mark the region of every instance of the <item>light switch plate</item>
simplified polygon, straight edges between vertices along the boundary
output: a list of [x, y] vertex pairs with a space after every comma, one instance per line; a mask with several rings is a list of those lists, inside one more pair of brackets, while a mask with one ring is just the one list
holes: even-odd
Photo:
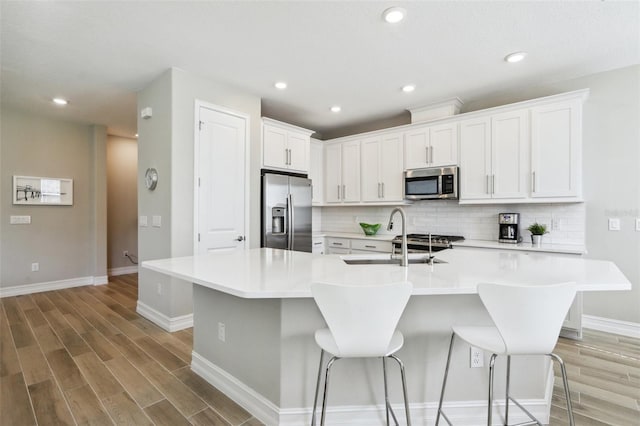
[[158, 215], [154, 215], [152, 218], [152, 226], [155, 227], [161, 227], [161, 216]]
[[640, 218], [636, 218], [635, 221], [635, 229], [636, 231], [640, 231]]
[[148, 216], [139, 216], [139, 226], [142, 227], [146, 227], [148, 226], [147, 217]]
[[30, 224], [31, 222], [31, 216], [19, 216], [13, 215], [11, 216], [10, 217], [10, 224]]
[[608, 229], [611, 231], [620, 231], [620, 219], [618, 218], [609, 218], [608, 221]]

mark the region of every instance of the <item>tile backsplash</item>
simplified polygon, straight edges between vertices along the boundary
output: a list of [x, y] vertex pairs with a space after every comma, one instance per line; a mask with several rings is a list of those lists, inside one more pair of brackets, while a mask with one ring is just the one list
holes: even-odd
[[[551, 204], [460, 205], [455, 201], [420, 201], [410, 205], [403, 206], [407, 216], [407, 233], [427, 233], [455, 235], [461, 235], [468, 239], [498, 241], [498, 213], [520, 213], [520, 229], [524, 240], [528, 239], [530, 234], [526, 229], [533, 222], [546, 224], [549, 232], [545, 237], [545, 242], [559, 244], [568, 244], [585, 245], [586, 208], [584, 203]], [[393, 221], [397, 224], [392, 231], [387, 231], [386, 227], [392, 207], [356, 206], [352, 207], [313, 207], [313, 229], [328, 232], [362, 232], [358, 222], [383, 223], [378, 234], [399, 234], [401, 222], [398, 215]]]

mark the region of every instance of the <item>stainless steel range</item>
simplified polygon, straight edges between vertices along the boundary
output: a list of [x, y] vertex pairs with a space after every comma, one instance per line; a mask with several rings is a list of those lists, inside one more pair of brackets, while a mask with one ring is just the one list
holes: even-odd
[[[429, 253], [429, 234], [407, 234], [407, 245], [409, 253]], [[452, 236], [431, 234], [431, 248], [432, 252], [435, 252], [450, 248], [452, 242], [465, 240], [463, 236]], [[402, 245], [402, 236], [397, 236], [392, 240], [394, 251], [394, 253], [400, 253]]]

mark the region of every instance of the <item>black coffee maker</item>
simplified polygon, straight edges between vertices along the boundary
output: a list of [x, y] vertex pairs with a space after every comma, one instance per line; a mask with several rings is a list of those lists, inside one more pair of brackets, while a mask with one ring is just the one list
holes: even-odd
[[523, 240], [522, 239], [519, 229], [519, 213], [499, 213], [498, 222], [499, 220], [499, 242], [512, 243], [517, 243]]

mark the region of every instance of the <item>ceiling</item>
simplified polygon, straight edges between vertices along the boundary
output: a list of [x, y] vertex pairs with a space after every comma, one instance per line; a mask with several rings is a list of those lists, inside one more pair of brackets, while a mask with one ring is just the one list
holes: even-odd
[[[42, 1], [0, 1], [1, 37], [1, 98], [3, 105], [71, 121], [106, 125], [110, 134], [132, 137], [136, 132], [136, 93], [171, 66], [236, 87], [262, 99], [262, 114], [327, 134], [349, 127], [400, 116], [406, 110], [457, 96], [466, 103], [501, 91], [562, 80], [640, 63], [640, 3], [636, 1], [470, 1], [424, 1], [402, 2], [370, 1], [230, 1], [170, 2], [128, 1]], [[392, 26], [380, 18], [386, 8], [398, 5], [408, 10], [406, 20]], [[529, 53], [522, 63], [510, 64], [502, 60], [507, 53], [523, 50]], [[71, 103], [64, 108], [52, 106], [51, 97], [67, 97]], [[281, 79], [288, 83], [287, 90], [275, 90], [274, 83]], [[401, 86], [411, 83], [417, 87], [413, 93], [402, 93]], [[341, 113], [330, 112], [331, 105], [341, 105]]]

